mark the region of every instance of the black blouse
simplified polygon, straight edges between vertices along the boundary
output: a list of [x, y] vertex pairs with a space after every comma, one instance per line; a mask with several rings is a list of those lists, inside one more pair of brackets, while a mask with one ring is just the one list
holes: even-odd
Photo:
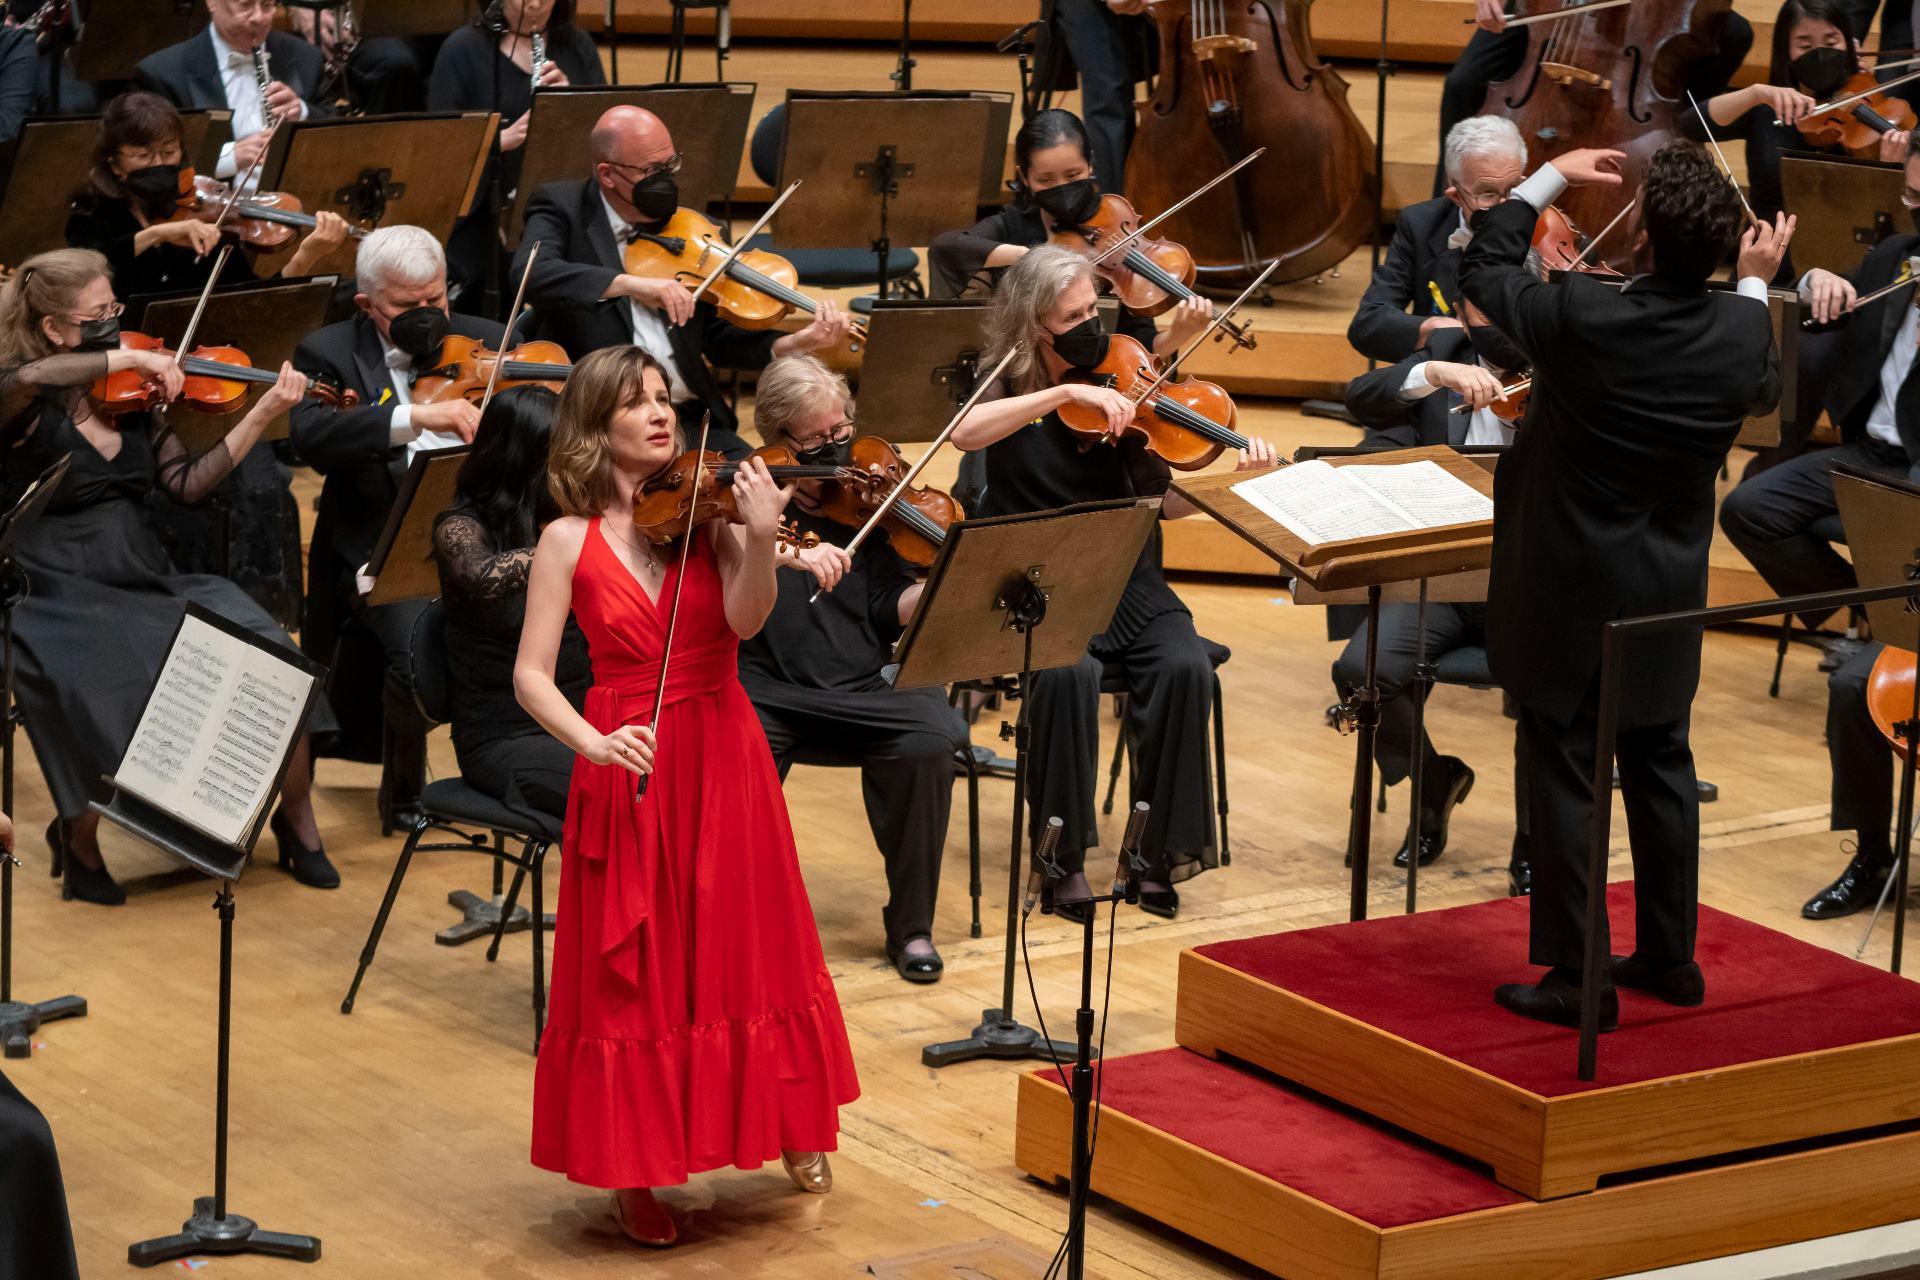
[[[190, 247], [174, 244], [157, 244], [136, 256], [133, 240], [142, 227], [127, 200], [108, 198], [90, 190], [77, 195], [72, 202], [65, 234], [69, 247], [95, 250], [105, 255], [112, 270], [115, 295], [123, 301], [136, 296], [195, 291], [203, 287], [215, 259], [212, 254], [198, 259]], [[231, 253], [221, 276], [222, 286], [256, 279], [246, 251]]]
[[[928, 258], [935, 296], [958, 296], [971, 293], [992, 293], [1004, 268], [987, 268], [986, 261], [993, 250], [1003, 245], [1034, 247], [1048, 242], [1050, 234], [1042, 212], [1036, 207], [1007, 206], [982, 219], [969, 229], [940, 233], [929, 247]], [[1135, 315], [1122, 308], [1115, 329], [1151, 348], [1158, 331], [1151, 317]]]
[[[496, 36], [470, 23], [453, 32], [443, 44], [435, 60], [428, 87], [428, 106], [431, 111], [494, 110], [500, 113], [503, 129], [529, 111], [533, 95], [530, 75], [499, 51]], [[560, 67], [572, 85], [605, 85], [606, 79], [597, 48], [586, 32], [571, 24], [548, 33], [546, 57]], [[501, 154], [503, 190], [510, 191], [517, 186], [522, 166], [524, 147]], [[498, 101], [496, 95], [494, 66], [498, 65]]]
[[[891, 659], [891, 646], [903, 630], [898, 619], [899, 598], [916, 580], [912, 569], [892, 548], [882, 534], [862, 543], [845, 578], [811, 605], [817, 582], [810, 573], [784, 569], [777, 573], [777, 600], [762, 630], [740, 646], [741, 677], [751, 694], [757, 679], [811, 689], [871, 693], [889, 688], [878, 673]], [[795, 502], [786, 513], [803, 533], [814, 532], [824, 541], [843, 546], [854, 531], [805, 511]]]

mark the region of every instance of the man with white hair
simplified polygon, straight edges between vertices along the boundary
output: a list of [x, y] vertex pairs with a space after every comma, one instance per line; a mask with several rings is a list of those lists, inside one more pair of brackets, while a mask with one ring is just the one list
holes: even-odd
[[1460, 121], [1446, 135], [1442, 162], [1448, 180], [1442, 195], [1401, 209], [1392, 241], [1363, 296], [1347, 334], [1351, 344], [1370, 359], [1394, 363], [1429, 345], [1437, 331], [1459, 328], [1457, 280], [1459, 249], [1470, 236], [1468, 221], [1473, 214], [1501, 202], [1526, 174], [1526, 146], [1512, 120], [1490, 114]]
[[[409, 824], [424, 776], [424, 729], [405, 678], [405, 661], [418, 603], [362, 608], [354, 574], [366, 563], [384, 526], [413, 445], [470, 443], [479, 417], [475, 407], [463, 400], [424, 406], [411, 402], [416, 370], [429, 367], [449, 334], [479, 339], [497, 348], [505, 331], [495, 321], [449, 313], [444, 251], [434, 236], [418, 226], [394, 225], [374, 231], [360, 244], [356, 265], [358, 315], [315, 331], [298, 347], [292, 363], [312, 379], [358, 395], [354, 408], [333, 408], [311, 397], [290, 413], [290, 439], [297, 456], [325, 476], [308, 561], [308, 598], [301, 645], [310, 656], [334, 667], [331, 694], [343, 728], [337, 754], [371, 759], [379, 704], [386, 704], [378, 755], [384, 764], [380, 800], [383, 829]], [[373, 685], [384, 669], [384, 691], [376, 701]]]

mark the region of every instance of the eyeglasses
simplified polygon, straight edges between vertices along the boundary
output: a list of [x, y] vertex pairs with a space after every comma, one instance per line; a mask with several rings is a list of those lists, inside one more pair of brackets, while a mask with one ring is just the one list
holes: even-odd
[[644, 181], [660, 175], [676, 175], [681, 171], [684, 161], [684, 154], [676, 153], [667, 160], [643, 166], [620, 163], [611, 164], [613, 168], [630, 170], [638, 173], [640, 181]]
[[76, 325], [94, 321], [101, 321], [118, 318], [126, 311], [124, 303], [116, 301], [100, 309], [93, 314], [85, 315], [68, 314], [64, 317]]
[[221, 0], [222, 7], [235, 17], [252, 17], [272, 14], [277, 9], [277, 0]]
[[181, 158], [181, 149], [177, 143], [159, 147], [122, 147], [115, 153], [116, 157], [129, 171], [153, 166], [157, 164], [178, 163]]
[[1901, 205], [1908, 210], [1920, 210], [1920, 192], [1916, 192], [1909, 188], [1903, 188], [1900, 197]]
[[794, 439], [791, 446], [797, 453], [807, 453], [826, 445], [838, 443], [851, 438], [854, 433], [854, 423], [850, 420], [842, 420], [824, 434], [805, 441]]

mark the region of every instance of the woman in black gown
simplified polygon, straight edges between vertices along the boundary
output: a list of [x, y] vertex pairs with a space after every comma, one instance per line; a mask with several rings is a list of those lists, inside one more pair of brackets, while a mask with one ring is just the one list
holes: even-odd
[[[540, 529], [559, 515], [547, 483], [547, 456], [557, 396], [545, 388], [524, 385], [497, 393], [479, 423], [472, 451], [457, 477], [454, 503], [436, 522], [433, 539], [446, 618], [453, 742], [462, 777], [473, 786], [514, 808], [563, 818], [574, 759], [572, 750], [552, 737], [520, 707], [513, 692], [512, 677], [524, 615], [528, 575]], [[569, 622], [557, 658], [556, 683], [577, 711], [582, 707], [592, 674], [583, 635]]]
[[[30, 587], [13, 614], [18, 652], [15, 695], [58, 812], [47, 837], [65, 877], [62, 895], [109, 905], [125, 899], [103, 864], [90, 799], [105, 799], [101, 778], [117, 770], [187, 602], [194, 601], [292, 650], [293, 642], [252, 599], [226, 579], [178, 572], [154, 530], [147, 501], [156, 489], [180, 504], [200, 501], [254, 445], [266, 424], [304, 396], [307, 382], [289, 366], [215, 447], [191, 462], [163, 411], [105, 417], [88, 389], [109, 371], [136, 370], [163, 388], [168, 401], [180, 391], [181, 374], [166, 355], [118, 348], [118, 309], [103, 256], [69, 248], [30, 258], [0, 294], [0, 479], [11, 502], [55, 461], [69, 456], [68, 472], [46, 511], [20, 534], [12, 552]], [[271, 823], [283, 866], [304, 884], [333, 888], [340, 880], [324, 854], [312, 807], [308, 734], [296, 746]]]
[[[428, 106], [432, 111], [497, 110], [503, 123], [498, 140], [498, 181], [503, 201], [518, 187], [533, 91], [533, 42], [537, 35], [545, 47], [539, 86], [605, 85], [606, 79], [597, 49], [590, 36], [573, 24], [574, 0], [502, 0], [490, 13], [498, 12], [499, 26], [489, 27], [487, 16], [450, 34], [437, 55], [428, 86]], [[489, 209], [489, 186], [483, 185], [474, 210], [458, 224], [446, 247], [451, 270], [466, 291], [476, 295], [484, 278], [488, 245], [498, 252], [497, 213]], [[495, 176], [490, 168], [482, 184]]]
[[[1051, 815], [1066, 822], [1058, 859], [1071, 876], [1056, 897], [1085, 897], [1084, 852], [1099, 842], [1094, 806], [1098, 745], [1098, 693], [1103, 663], [1121, 663], [1127, 675], [1139, 782], [1136, 797], [1152, 805], [1141, 849], [1148, 863], [1141, 894], [1142, 909], [1171, 918], [1179, 908], [1175, 884], [1214, 866], [1206, 761], [1213, 667], [1185, 606], [1164, 579], [1157, 532], [1144, 549], [1110, 623], [1077, 666], [1035, 673], [1027, 707], [1034, 737], [1029, 761], [1033, 832]], [[1170, 470], [1136, 435], [1120, 435], [1134, 419], [1134, 403], [1116, 390], [1068, 380], [1073, 370], [1098, 365], [1109, 341], [1099, 328], [1094, 277], [1086, 259], [1068, 250], [1045, 245], [1022, 255], [1001, 280], [988, 315], [986, 363], [995, 364], [1011, 349], [1020, 348], [993, 400], [984, 399], [952, 434], [955, 446], [984, 454], [986, 482], [979, 517], [1035, 512], [1093, 500], [1163, 495], [1162, 519], [1189, 516], [1196, 508], [1168, 490]], [[1057, 412], [1072, 403], [1106, 415], [1116, 446], [1085, 450]], [[1270, 444], [1256, 437], [1239, 459], [1242, 470], [1274, 464]]]

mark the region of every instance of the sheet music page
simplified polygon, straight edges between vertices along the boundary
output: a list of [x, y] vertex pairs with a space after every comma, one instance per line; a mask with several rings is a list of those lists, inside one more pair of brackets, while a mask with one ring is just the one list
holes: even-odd
[[1231, 491], [1311, 545], [1410, 530], [1416, 527], [1406, 515], [1345, 476], [1345, 471], [1318, 459], [1288, 466], [1233, 485]]
[[263, 812], [280, 763], [300, 729], [300, 718], [314, 677], [262, 649], [190, 615], [186, 617], [114, 780], [116, 785], [223, 843], [240, 847]]
[[1493, 500], [1430, 459], [1410, 463], [1375, 466], [1353, 466], [1346, 470], [1352, 480], [1406, 516], [1417, 529], [1492, 520]]

